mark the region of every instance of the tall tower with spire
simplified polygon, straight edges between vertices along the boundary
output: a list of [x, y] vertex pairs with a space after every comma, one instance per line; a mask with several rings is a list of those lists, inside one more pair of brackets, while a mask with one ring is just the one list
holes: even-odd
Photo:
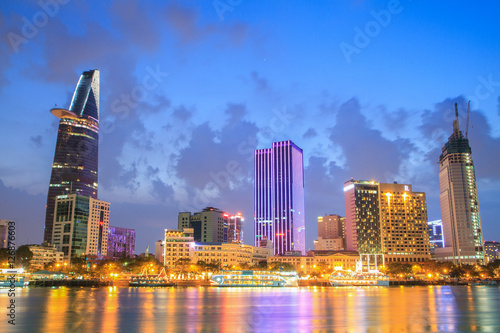
[[69, 109], [55, 108], [50, 111], [53, 115], [60, 118], [55, 153], [47, 199], [44, 238], [44, 242], [51, 242], [54, 220], [54, 213], [56, 196], [73, 193], [97, 199], [98, 189], [98, 143], [99, 121], [99, 70], [91, 70], [83, 72], [76, 87]]
[[453, 133], [449, 138], [447, 143], [443, 146], [439, 161], [440, 167], [439, 179], [440, 183], [440, 200], [442, 221], [443, 225], [444, 247], [436, 250], [436, 259], [442, 261], [451, 261], [457, 264], [484, 264], [483, 238], [475, 173], [468, 138], [460, 130], [457, 104], [455, 104], [456, 118], [453, 122]]

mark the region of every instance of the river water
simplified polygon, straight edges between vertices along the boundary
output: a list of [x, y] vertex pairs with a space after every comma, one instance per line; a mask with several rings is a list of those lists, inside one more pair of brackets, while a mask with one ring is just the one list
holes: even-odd
[[215, 287], [129, 288], [106, 287], [100, 288], [50, 288], [34, 287], [17, 290], [15, 297], [16, 326], [7, 324], [6, 308], [10, 299], [6, 290], [0, 290], [0, 304], [3, 310], [0, 332], [231, 332], [469, 332], [500, 332], [500, 288], [492, 286], [416, 286], [412, 287], [311, 287], [289, 288], [219, 288]]

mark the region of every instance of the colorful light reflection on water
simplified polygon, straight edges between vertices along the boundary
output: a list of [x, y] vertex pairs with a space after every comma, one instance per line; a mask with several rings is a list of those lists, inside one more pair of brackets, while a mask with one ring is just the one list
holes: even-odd
[[[216, 288], [204, 287], [147, 289], [133, 288], [27, 288], [19, 291], [16, 296], [16, 331], [29, 332], [157, 332], [161, 331], [184, 332], [212, 331], [217, 332], [297, 332], [324, 331], [373, 332], [441, 332], [500, 331], [500, 288], [487, 286], [431, 286], [427, 287], [352, 287], [340, 288], [326, 287], [282, 288]], [[1, 320], [0, 332], [12, 331], [6, 320]], [[7, 293], [0, 291], [1, 304], [8, 304]]]

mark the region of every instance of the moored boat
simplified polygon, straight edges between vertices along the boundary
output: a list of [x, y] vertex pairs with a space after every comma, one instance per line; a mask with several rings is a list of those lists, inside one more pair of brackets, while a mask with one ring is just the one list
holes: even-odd
[[378, 272], [360, 272], [340, 271], [336, 271], [331, 274], [329, 278], [330, 284], [333, 286], [389, 286], [389, 276], [385, 275]]
[[212, 275], [211, 279], [210, 279], [213, 286], [224, 287], [276, 287], [297, 286], [297, 272], [274, 272], [262, 271], [240, 270], [238, 271], [222, 271], [219, 273]]
[[4, 288], [19, 287], [23, 287], [28, 286], [29, 282], [25, 278], [24, 274], [25, 274], [23, 269], [21, 268], [17, 268], [19, 269], [3, 269], [1, 270], [0, 279], [0, 287]]

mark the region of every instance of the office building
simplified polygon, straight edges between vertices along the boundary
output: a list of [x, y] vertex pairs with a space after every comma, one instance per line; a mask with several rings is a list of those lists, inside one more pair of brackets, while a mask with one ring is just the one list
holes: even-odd
[[135, 253], [135, 229], [126, 228], [113, 226], [109, 226], [108, 231], [108, 242], [107, 255], [109, 258], [116, 259], [128, 257], [134, 257]]
[[467, 129], [465, 137], [459, 128], [458, 109], [455, 103], [456, 118], [453, 122], [453, 134], [449, 137], [448, 141], [442, 148], [442, 153], [439, 158], [440, 170], [439, 176], [441, 213], [444, 238], [444, 247], [436, 250], [436, 259], [440, 261], [450, 261], [456, 264], [484, 264], [483, 238], [474, 165], [471, 155], [471, 150], [467, 136]]
[[272, 242], [274, 249], [274, 254], [282, 254], [288, 251], [299, 251], [305, 254], [305, 228], [304, 193], [303, 153], [301, 148], [289, 140], [280, 142], [273, 142], [272, 148], [255, 150], [254, 173], [254, 203], [255, 245], [262, 248], [264, 244]]
[[55, 207], [56, 196], [66, 194], [75, 193], [96, 199], [98, 195], [98, 142], [99, 120], [99, 70], [83, 71], [74, 93], [69, 110], [58, 108], [51, 109], [52, 114], [60, 119], [50, 182], [47, 198], [44, 237], [44, 242], [51, 242]]
[[422, 262], [430, 258], [429, 239], [427, 228], [427, 210], [425, 193], [419, 192], [413, 192], [411, 184], [390, 184], [367, 181], [349, 180], [344, 185], [346, 220], [346, 236], [347, 250], [358, 251], [361, 255], [368, 254], [383, 254], [386, 262]]
[[178, 216], [178, 229], [182, 230], [185, 228], [192, 228], [194, 232], [194, 240], [198, 242], [227, 242], [228, 236], [229, 214], [214, 207], [206, 207], [201, 212], [197, 212], [193, 214], [189, 212], [181, 212]]
[[87, 196], [83, 196], [78, 194], [71, 194], [69, 195], [61, 195], [56, 197], [55, 214], [53, 228], [52, 242], [58, 250], [63, 252], [65, 261], [70, 262], [72, 258], [77, 257], [93, 256], [102, 257], [107, 256], [108, 236], [109, 219], [110, 203]]
[[485, 241], [484, 244], [485, 260], [485, 264], [487, 264], [496, 260], [500, 260], [500, 242], [492, 241]]

